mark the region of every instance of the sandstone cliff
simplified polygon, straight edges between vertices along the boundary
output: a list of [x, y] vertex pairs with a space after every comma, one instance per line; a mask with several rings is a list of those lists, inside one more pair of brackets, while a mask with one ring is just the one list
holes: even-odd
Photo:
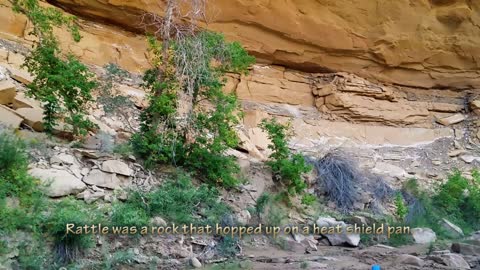
[[[314, 72], [331, 71], [344, 71], [368, 78], [396, 84], [427, 88], [475, 88], [480, 86], [480, 67], [478, 62], [480, 53], [480, 3], [476, 1], [458, 0], [399, 0], [395, 1], [377, 0], [316, 0], [288, 0], [282, 1], [260, 0], [210, 0], [209, 5], [208, 28], [226, 33], [228, 38], [240, 41], [263, 62], [283, 65], [291, 68]], [[164, 1], [139, 0], [127, 1], [81, 0], [51, 0], [50, 3], [96, 23], [86, 22], [82, 24], [85, 38], [79, 45], [71, 45], [73, 51], [88, 62], [99, 64], [113, 60], [134, 72], [147, 65], [144, 55], [145, 47], [144, 41], [133, 33], [141, 31], [140, 16], [146, 10], [162, 13]], [[25, 37], [26, 20], [20, 16], [15, 15], [5, 6], [6, 0], [1, 0], [0, 13], [3, 17], [0, 31], [5, 35]], [[116, 50], [105, 50], [107, 46], [113, 46]]]

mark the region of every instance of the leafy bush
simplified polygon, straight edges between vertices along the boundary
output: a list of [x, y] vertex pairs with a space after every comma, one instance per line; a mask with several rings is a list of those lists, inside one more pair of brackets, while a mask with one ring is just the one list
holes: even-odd
[[87, 67], [72, 56], [68, 56], [66, 60], [59, 58], [60, 50], [56, 40], [43, 40], [31, 53], [27, 58], [24, 65], [35, 77], [32, 83], [27, 86], [28, 88], [27, 94], [44, 103], [44, 126], [47, 132], [52, 132], [57, 123], [57, 119], [64, 115], [66, 123], [70, 124], [73, 128], [72, 132], [76, 135], [86, 135], [86, 131], [93, 128], [94, 124], [85, 117], [86, 105], [93, 100], [91, 92], [96, 86], [93, 73], [90, 72]]
[[414, 180], [407, 182], [405, 189], [412, 197], [409, 204], [408, 214], [405, 219], [407, 223], [412, 226], [423, 226], [432, 228], [440, 238], [451, 238], [452, 236], [442, 227], [442, 219], [445, 218], [461, 227], [465, 233], [480, 229], [480, 213], [478, 209], [480, 201], [480, 196], [478, 196], [479, 186], [479, 181], [478, 172], [474, 171], [472, 174], [474, 179], [471, 183], [467, 178], [463, 177], [459, 171], [455, 171], [450, 175], [445, 183], [440, 185], [432, 196], [418, 187], [418, 183]]
[[356, 165], [356, 163], [348, 158], [345, 154], [339, 151], [333, 151], [324, 156], [323, 158], [315, 162], [315, 167], [328, 199], [336, 204], [337, 208], [343, 212], [347, 212], [353, 209], [354, 203], [356, 202], [358, 195], [356, 189], [362, 179], [362, 174]]
[[311, 205], [315, 202], [316, 202], [317, 199], [315, 195], [311, 194], [304, 194], [302, 197], [302, 204], [307, 205]]
[[269, 120], [264, 119], [260, 125], [261, 128], [268, 133], [268, 137], [272, 143], [267, 147], [273, 151], [266, 163], [271, 167], [274, 177], [286, 184], [288, 194], [292, 195], [303, 192], [307, 186], [302, 177], [303, 173], [308, 173], [312, 168], [306, 162], [304, 158], [301, 154], [293, 154], [288, 147], [287, 140], [289, 136], [288, 132], [289, 126], [278, 123], [275, 119]]
[[[455, 221], [462, 223], [462, 225], [468, 228], [473, 228], [477, 229], [480, 228], [480, 178], [478, 172], [474, 171], [472, 175], [474, 178], [472, 182], [462, 176], [461, 172], [456, 171], [451, 174], [446, 182], [438, 188], [437, 194], [432, 199], [434, 206], [440, 209]], [[459, 211], [460, 208], [463, 211]]]
[[127, 142], [127, 143], [116, 144], [113, 148], [113, 152], [116, 154], [120, 155], [123, 158], [127, 158], [131, 155], [133, 155], [134, 151], [132, 146], [131, 143]]
[[88, 224], [98, 224], [101, 217], [100, 214], [93, 209], [91, 209], [84, 203], [71, 198], [66, 198], [55, 204], [50, 213], [43, 222], [43, 230], [53, 237], [55, 246], [54, 251], [56, 260], [61, 263], [69, 263], [76, 259], [83, 251], [83, 250], [92, 246], [94, 242], [93, 241], [92, 235], [86, 234], [75, 235], [66, 233], [66, 225], [70, 223], [82, 226]]
[[74, 135], [85, 135], [87, 130], [95, 127], [85, 116], [86, 105], [92, 100], [91, 91], [96, 85], [93, 74], [81, 63], [71, 55], [63, 59], [57, 40], [53, 32], [53, 27], [67, 26], [71, 33], [74, 40], [78, 42], [81, 38], [74, 17], [64, 15], [59, 9], [41, 6], [37, 0], [14, 0], [13, 5], [13, 10], [25, 14], [33, 26], [33, 33], [39, 40], [35, 47], [27, 57], [24, 65], [35, 77], [32, 83], [28, 85], [27, 95], [31, 96], [43, 103], [44, 113], [44, 126], [47, 132], [52, 132], [57, 123], [58, 119], [64, 117], [65, 122], [72, 125]]

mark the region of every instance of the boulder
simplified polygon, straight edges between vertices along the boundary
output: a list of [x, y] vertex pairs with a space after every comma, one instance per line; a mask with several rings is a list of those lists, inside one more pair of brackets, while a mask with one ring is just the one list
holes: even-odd
[[46, 194], [51, 197], [60, 197], [64, 196], [77, 194], [81, 192], [86, 189], [86, 185], [79, 179], [66, 171], [57, 169], [47, 169], [33, 168], [35, 169], [29, 170], [29, 174], [35, 177], [40, 179], [42, 183], [47, 184]]
[[20, 68], [24, 63], [25, 61], [25, 56], [21, 54], [17, 53], [16, 53], [12, 51], [8, 55], [8, 64], [12, 65], [12, 66]]
[[118, 160], [107, 160], [102, 163], [102, 165], [101, 170], [105, 172], [115, 173], [121, 175], [128, 176], [132, 175], [132, 171], [127, 164], [122, 161]]
[[20, 108], [15, 112], [19, 115], [23, 118], [24, 118], [24, 123], [29, 126], [33, 128], [36, 131], [41, 132], [44, 130], [43, 121], [43, 109], [39, 108]]
[[347, 233], [347, 224], [342, 221], [337, 221], [333, 218], [329, 217], [319, 217], [315, 224], [319, 227], [334, 227], [341, 226], [341, 233], [329, 234], [324, 235], [329, 241], [331, 245], [336, 246], [341, 246], [347, 244], [351, 246], [358, 246], [360, 242], [360, 234]]
[[464, 269], [471, 269], [468, 263], [462, 256], [458, 254], [447, 253], [445, 254], [436, 255], [432, 256], [429, 256], [426, 258], [447, 266], [457, 270]]
[[7, 107], [2, 105], [0, 105], [0, 123], [6, 126], [13, 128], [18, 128], [23, 121], [23, 119], [19, 116], [14, 111]]
[[153, 217], [150, 221], [151, 224], [156, 226], [160, 226], [164, 227], [167, 226], [167, 222], [161, 217], [159, 216], [155, 216], [157, 217]]
[[141, 108], [145, 108], [148, 104], [148, 99], [147, 99], [145, 91], [125, 85], [118, 85], [117, 90], [119, 91], [120, 95], [129, 97], [137, 107]]
[[447, 126], [459, 123], [465, 120], [467, 118], [462, 114], [458, 113], [451, 116], [439, 119], [437, 119], [437, 122], [445, 126]]
[[463, 155], [459, 157], [461, 158], [460, 159], [466, 163], [470, 164], [471, 163], [475, 161], [479, 161], [480, 163], [480, 157], [471, 155]]
[[5, 80], [0, 80], [0, 104], [5, 105], [7, 105], [13, 103], [16, 93], [16, 87], [11, 81]]
[[196, 257], [192, 257], [190, 260], [191, 265], [195, 268], [202, 268], [202, 264], [201, 263]]
[[448, 220], [444, 218], [443, 220], [442, 218], [442, 227], [453, 237], [459, 238], [464, 236], [463, 230], [459, 227]]
[[[328, 264], [313, 261], [309, 261], [306, 263], [307, 267], [306, 269], [319, 270], [324, 269], [328, 269]], [[302, 268], [302, 265], [299, 267]], [[297, 269], [296, 267], [295, 269]]]
[[248, 131], [248, 136], [250, 140], [255, 147], [260, 150], [268, 150], [268, 146], [271, 142], [268, 138], [267, 132], [266, 134], [261, 128], [250, 128]]
[[5, 80], [9, 78], [8, 72], [6, 68], [2, 66], [0, 66], [0, 81], [1, 81]]
[[478, 232], [474, 232], [468, 239], [468, 240], [479, 241], [480, 243], [480, 231], [476, 231]]
[[407, 176], [407, 172], [402, 168], [388, 163], [382, 162], [376, 162], [375, 166], [372, 170], [372, 172], [378, 174], [382, 175], [386, 175], [397, 179], [401, 179]]
[[7, 62], [9, 51], [5, 49], [1, 48], [0, 49], [0, 62]]
[[480, 241], [478, 241], [477, 244], [469, 243], [452, 243], [451, 248], [452, 252], [458, 253], [464, 255], [475, 256], [479, 256], [480, 259]]
[[84, 182], [88, 184], [111, 189], [114, 189], [122, 185], [122, 181], [118, 178], [116, 174], [110, 173], [106, 173], [102, 171], [97, 169], [94, 169], [90, 171], [88, 175], [83, 178], [83, 182]]
[[90, 204], [100, 199], [104, 198], [106, 194], [105, 193], [103, 190], [99, 191], [95, 191], [93, 192], [89, 190], [86, 190], [81, 193], [77, 194], [76, 198], [81, 199], [82, 199], [88, 204]]
[[422, 267], [425, 263], [423, 260], [415, 256], [407, 254], [401, 254], [403, 255], [399, 255], [396, 259], [396, 263], [399, 265], [410, 265]]
[[432, 229], [428, 228], [413, 228], [411, 231], [413, 237], [415, 242], [419, 244], [426, 244], [431, 243], [436, 241], [436, 234]]
[[251, 215], [249, 211], [244, 209], [245, 210], [242, 210], [236, 214], [236, 219], [240, 225], [247, 225], [251, 218]]
[[466, 154], [467, 152], [467, 151], [463, 149], [458, 149], [460, 150], [455, 150], [451, 151], [448, 153], [449, 157], [456, 157], [460, 155]]
[[75, 157], [71, 155], [63, 153], [59, 153], [61, 154], [55, 155], [50, 159], [50, 163], [52, 164], [71, 165], [76, 164], [77, 162]]
[[34, 79], [33, 76], [26, 71], [13, 68], [14, 67], [7, 67], [11, 74], [11, 78], [12, 78], [17, 81], [26, 85], [27, 85], [33, 82]]
[[41, 108], [41, 102], [37, 100], [27, 97], [24, 92], [18, 92], [15, 97], [13, 101], [12, 107], [16, 110], [20, 108]]
[[240, 141], [239, 148], [248, 152], [250, 156], [251, 156], [260, 160], [265, 160], [266, 158], [257, 148], [244, 133], [243, 131], [237, 131], [237, 134]]
[[472, 110], [475, 114], [480, 115], [480, 99], [475, 99], [477, 100], [473, 100], [470, 104], [470, 106]]

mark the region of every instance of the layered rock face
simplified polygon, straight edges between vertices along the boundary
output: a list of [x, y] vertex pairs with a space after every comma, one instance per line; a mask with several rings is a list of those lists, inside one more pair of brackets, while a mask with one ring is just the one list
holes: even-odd
[[[295, 105], [305, 108], [315, 108], [309, 117], [313, 117], [335, 121], [366, 122], [373, 124], [393, 126], [434, 127], [436, 119], [443, 119], [466, 109], [466, 97], [465, 93], [447, 90], [425, 90], [374, 83], [352, 74], [344, 73], [307, 73], [286, 69], [280, 66], [255, 65], [248, 76], [232, 76], [226, 87], [228, 91], [235, 91], [240, 99], [260, 103], [271, 103]], [[299, 115], [290, 115], [297, 118]]]
[[[283, 65], [291, 68], [315, 72], [328, 71], [344, 71], [368, 78], [373, 78], [386, 82], [425, 88], [474, 88], [480, 85], [478, 60], [480, 53], [480, 2], [464, 0], [420, 0], [416, 1], [354, 0], [317, 1], [313, 0], [287, 0], [282, 2], [261, 0], [209, 0], [208, 28], [225, 33], [228, 38], [242, 42], [248, 50], [264, 62]], [[98, 64], [110, 61], [116, 61], [130, 70], [135, 71], [147, 65], [144, 54], [146, 44], [134, 34], [106, 25], [111, 25], [137, 32], [142, 31], [141, 18], [145, 11], [152, 11], [161, 14], [164, 8], [164, 1], [154, 1], [52, 0], [50, 3], [101, 24], [83, 23], [85, 40], [78, 44], [71, 45], [71, 49], [87, 61]], [[0, 31], [17, 37], [25, 35], [26, 20], [20, 16], [12, 14], [9, 8], [0, 4], [3, 21]], [[105, 50], [106, 46], [113, 46], [117, 50]]]

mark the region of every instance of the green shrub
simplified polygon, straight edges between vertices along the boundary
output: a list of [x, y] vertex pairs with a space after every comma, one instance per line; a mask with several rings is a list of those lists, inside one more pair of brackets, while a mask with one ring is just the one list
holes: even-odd
[[471, 181], [461, 175], [460, 171], [455, 171], [450, 175], [445, 183], [438, 186], [435, 193], [431, 195], [419, 189], [415, 180], [411, 180], [407, 186], [407, 191], [415, 197], [410, 203], [408, 213], [405, 220], [411, 226], [421, 226], [428, 227], [434, 230], [440, 238], [451, 238], [453, 237], [442, 225], [444, 218], [461, 227], [464, 232], [467, 233], [480, 229], [480, 212], [478, 211], [480, 203], [478, 174], [475, 170], [472, 174], [475, 180]]
[[[239, 169], [234, 158], [226, 155], [226, 150], [238, 146], [238, 140], [234, 128], [240, 121], [239, 105], [235, 94], [226, 94], [221, 90], [225, 82], [223, 77], [227, 71], [234, 72], [246, 72], [248, 67], [255, 60], [237, 43], [227, 43], [222, 35], [206, 31], [202, 31], [192, 36], [188, 36], [170, 44], [169, 48], [164, 48], [152, 37], [148, 38], [152, 55], [154, 68], [147, 71], [144, 76], [144, 85], [149, 94], [149, 105], [141, 114], [141, 131], [133, 136], [132, 143], [137, 154], [145, 159], [146, 167], [151, 167], [159, 163], [168, 163], [190, 169], [196, 172], [196, 176], [208, 183], [228, 187], [232, 187], [238, 184], [237, 176]], [[177, 109], [180, 95], [185, 95], [182, 101], [187, 109], [179, 111]], [[203, 100], [214, 106], [200, 109], [196, 108]]]
[[19, 252], [17, 259], [20, 269], [37, 270], [42, 270], [46, 268], [45, 266], [50, 262], [50, 257], [44, 244], [38, 239], [34, 239], [36, 242], [24, 243], [18, 247]]
[[230, 208], [225, 204], [218, 201], [219, 195], [216, 189], [203, 185], [196, 187], [192, 184], [191, 179], [186, 175], [180, 174], [176, 180], [170, 180], [164, 183], [161, 187], [147, 195], [148, 202], [151, 216], [160, 216], [169, 221], [179, 224], [191, 224], [203, 225], [208, 224], [212, 225], [219, 222], [221, 218], [231, 212]]
[[148, 222], [147, 217], [151, 217], [160, 216], [170, 222], [178, 224], [212, 225], [219, 222], [223, 217], [231, 212], [230, 208], [224, 203], [219, 201], [219, 194], [217, 190], [204, 184], [196, 188], [187, 174], [179, 173], [176, 177], [166, 181], [159, 187], [151, 192], [145, 193], [138, 191], [130, 193], [128, 200], [124, 203], [119, 203], [114, 209], [114, 213], [112, 217], [112, 221], [115, 225], [138, 226]]
[[239, 251], [238, 244], [239, 246], [239, 240], [235, 237], [233, 237], [229, 235], [225, 236], [223, 236], [216, 247], [216, 249], [219, 255], [223, 257], [232, 258], [230, 257], [235, 257], [236, 255]]
[[[6, 130], [0, 130], [0, 232], [5, 231], [13, 231], [17, 229], [30, 229], [38, 223], [39, 210], [44, 206], [44, 197], [39, 182], [28, 174], [28, 156], [25, 143], [10, 132]], [[7, 206], [8, 199], [12, 202], [18, 201], [18, 206]]]
[[[471, 182], [458, 171], [456, 171], [449, 176], [447, 182], [438, 187], [437, 194], [432, 199], [434, 206], [441, 210], [441, 212], [445, 213], [453, 222], [457, 222], [468, 231], [480, 228], [480, 202], [480, 183], [478, 174], [475, 170], [472, 174], [474, 178]], [[459, 211], [460, 208], [463, 211]]]
[[263, 192], [256, 201], [254, 211], [257, 217], [259, 222], [261, 222], [261, 216], [264, 212], [267, 206], [271, 199], [271, 195], [269, 193]]
[[48, 132], [52, 132], [57, 123], [58, 119], [63, 116], [66, 123], [72, 126], [72, 130], [75, 135], [86, 135], [87, 130], [94, 128], [94, 124], [86, 118], [85, 113], [87, 104], [94, 100], [90, 92], [97, 86], [94, 78], [94, 74], [89, 71], [88, 68], [72, 56], [68, 56], [66, 60], [60, 58], [60, 50], [56, 40], [43, 40], [27, 57], [24, 65], [35, 77], [32, 83], [28, 85], [27, 94], [44, 103], [44, 127]]
[[397, 192], [397, 193], [395, 196], [396, 215], [399, 220], [402, 221], [404, 220], [408, 212], [408, 209], [405, 205], [403, 196], [402, 196], [401, 192]]
[[127, 143], [116, 144], [113, 149], [113, 151], [114, 153], [119, 155], [123, 158], [128, 158], [129, 156], [134, 154], [134, 151], [132, 146], [131, 143], [127, 142]]
[[59, 9], [41, 6], [37, 0], [15, 0], [12, 7], [14, 11], [19, 12], [27, 16], [33, 26], [33, 33], [39, 40], [34, 48], [27, 57], [24, 66], [35, 77], [32, 83], [27, 86], [27, 94], [43, 103], [44, 113], [44, 127], [48, 132], [52, 132], [59, 119], [64, 118], [64, 121], [72, 127], [74, 135], [86, 135], [87, 130], [95, 126], [86, 118], [85, 113], [87, 104], [92, 101], [91, 90], [97, 86], [94, 80], [94, 74], [90, 72], [86, 66], [81, 63], [71, 55], [66, 57], [62, 56], [57, 39], [53, 32], [53, 27], [67, 26], [74, 40], [78, 42], [80, 38], [78, 27], [75, 23], [75, 17], [64, 15]]
[[101, 219], [101, 215], [94, 209], [82, 202], [71, 198], [66, 198], [53, 205], [50, 213], [43, 222], [43, 230], [51, 236], [53, 237], [55, 246], [54, 249], [55, 258], [60, 263], [69, 263], [75, 260], [86, 249], [93, 246], [94, 242], [91, 234], [80, 234], [78, 235], [66, 233], [66, 225], [71, 223], [81, 226], [91, 224], [98, 224]]
[[308, 206], [311, 205], [317, 201], [317, 197], [315, 195], [311, 194], [304, 194], [302, 197], [301, 201], [302, 203], [303, 204]]
[[119, 202], [113, 206], [111, 220], [112, 226], [120, 226], [135, 227], [140, 228], [149, 224], [149, 219], [145, 209], [141, 208], [134, 204], [128, 203], [121, 203]]
[[301, 154], [292, 154], [288, 147], [287, 140], [289, 136], [288, 131], [289, 127], [279, 123], [274, 119], [269, 121], [265, 119], [261, 123], [260, 127], [268, 133], [268, 138], [273, 142], [267, 147], [273, 151], [266, 163], [270, 166], [275, 177], [283, 182], [287, 187], [287, 193], [291, 195], [303, 192], [307, 186], [302, 177], [303, 173], [307, 173], [313, 168], [307, 164], [304, 158]]

